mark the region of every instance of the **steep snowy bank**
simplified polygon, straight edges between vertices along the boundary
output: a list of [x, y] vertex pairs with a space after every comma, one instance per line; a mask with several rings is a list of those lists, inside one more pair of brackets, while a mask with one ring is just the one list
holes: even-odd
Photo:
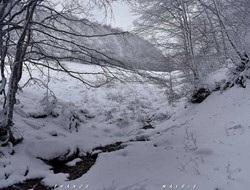
[[[188, 104], [184, 98], [172, 106], [168, 105], [164, 88], [145, 83], [134, 83], [130, 84], [117, 82], [97, 89], [88, 89], [64, 74], [51, 72], [52, 79], [49, 85], [54, 91], [58, 101], [55, 111], [58, 115], [57, 117], [34, 118], [29, 115], [38, 115], [45, 112], [40, 103], [46, 90], [32, 86], [27, 87], [18, 97], [21, 102], [16, 108], [15, 120], [17, 133], [24, 136], [23, 142], [14, 148], [15, 153], [2, 155], [0, 159], [0, 188], [32, 178], [43, 178], [43, 184], [51, 186], [59, 185], [58, 189], [81, 188], [87, 188], [93, 190], [133, 190], [184, 189], [221, 190], [248, 189], [250, 182], [250, 167], [248, 163], [250, 142], [249, 138], [250, 134], [250, 97], [250, 85], [246, 89], [234, 87], [224, 92], [217, 91], [213, 93], [201, 104]], [[125, 148], [114, 152], [100, 153], [94, 166], [84, 176], [72, 181], [67, 180], [68, 174], [54, 174], [50, 166], [41, 160], [69, 157], [79, 150], [82, 156], [96, 147], [114, 143], [119, 141], [124, 142]], [[218, 71], [207, 80], [210, 84], [223, 79], [226, 69]], [[88, 71], [97, 69], [90, 66], [76, 64], [72, 66]], [[6, 152], [13, 147], [7, 147], [1, 152]], [[72, 115], [77, 115], [78, 119], [72, 120]], [[74, 165], [75, 160], [68, 165]]]

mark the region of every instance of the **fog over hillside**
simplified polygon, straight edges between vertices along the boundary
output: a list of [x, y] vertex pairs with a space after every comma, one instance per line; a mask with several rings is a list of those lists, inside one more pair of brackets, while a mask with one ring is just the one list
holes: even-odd
[[169, 59], [164, 56], [161, 51], [154, 46], [154, 45], [142, 38], [137, 35], [126, 32], [122, 33], [123, 31], [119, 29], [116, 29], [106, 25], [102, 25], [97, 23], [90, 23], [88, 24], [95, 27], [89, 27], [86, 25], [82, 25], [81, 27], [83, 34], [90, 35], [101, 35], [110, 34], [114, 33], [114, 35], [109, 35], [105, 37], [89, 38], [87, 44], [92, 47], [93, 47], [106, 55], [118, 60], [125, 64], [125, 66], [130, 68], [147, 70], [160, 71], [169, 71], [171, 66], [169, 65], [170, 63]]
[[[52, 53], [51, 56], [57, 55], [59, 57], [62, 55], [70, 57], [72, 53], [72, 57], [76, 57], [80, 59], [73, 61], [84, 62], [90, 64], [104, 64], [106, 63], [124, 67], [128, 69], [137, 69], [157, 71], [170, 71], [170, 63], [169, 59], [165, 57], [159, 49], [149, 42], [135, 34], [123, 31], [119, 29], [97, 23], [92, 22], [86, 19], [82, 19], [80, 23], [77, 17], [78, 22], [73, 23], [74, 17], [70, 15], [64, 15], [72, 19], [69, 20], [62, 18], [55, 20], [53, 24], [69, 33], [62, 33], [59, 30], [57, 34], [49, 28], [39, 25], [37, 30], [43, 30], [43, 35], [40, 34], [36, 37], [41, 39], [41, 41], [47, 43], [40, 44], [47, 54]], [[71, 44], [71, 52], [65, 50], [65, 53], [61, 48], [57, 48], [57, 46], [69, 48], [67, 41], [75, 43], [80, 43], [85, 48], [83, 53], [81, 49], [79, 52], [78, 48]], [[52, 46], [54, 36], [58, 36], [65, 41], [62, 41], [53, 48], [54, 44]], [[71, 35], [72, 29], [78, 35]], [[41, 20], [44, 19], [41, 15], [37, 15]], [[53, 37], [50, 37], [52, 33]], [[45, 46], [51, 46], [48, 48]]]

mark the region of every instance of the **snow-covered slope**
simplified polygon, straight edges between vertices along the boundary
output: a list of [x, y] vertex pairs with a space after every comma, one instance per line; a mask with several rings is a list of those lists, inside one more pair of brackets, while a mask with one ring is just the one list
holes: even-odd
[[[40, 94], [46, 90], [38, 89], [33, 86], [27, 87], [18, 97], [22, 103], [17, 106], [15, 119], [16, 129], [24, 135], [24, 142], [14, 147], [15, 154], [11, 155], [6, 154], [0, 158], [0, 188], [31, 178], [44, 177], [43, 183], [50, 186], [61, 185], [58, 189], [66, 189], [74, 186], [87, 187], [91, 190], [143, 190], [176, 189], [229, 190], [241, 189], [246, 190], [250, 187], [250, 167], [248, 163], [250, 140], [250, 97], [250, 85], [246, 89], [235, 87], [223, 92], [218, 91], [213, 93], [201, 104], [189, 104], [183, 99], [171, 106], [167, 104], [167, 99], [164, 93], [164, 88], [145, 83], [141, 84], [134, 83], [130, 84], [117, 82], [97, 89], [87, 89], [79, 83], [62, 74], [52, 72], [51, 76], [57, 76], [60, 80], [53, 79], [50, 85], [58, 99], [58, 103], [55, 111], [59, 114], [58, 118], [50, 117], [42, 119], [36, 119], [26, 116], [30, 114], [43, 113], [43, 108], [38, 102], [44, 97]], [[107, 153], [100, 153], [94, 166], [84, 175], [78, 179], [71, 181], [67, 181], [67, 174], [54, 174], [44, 162], [36, 158], [50, 159], [75, 153], [77, 147], [83, 155], [98, 146], [117, 142], [122, 140], [126, 146], [124, 149]], [[79, 127], [69, 129], [69, 118], [73, 112], [78, 114], [81, 119]], [[224, 69], [213, 74], [207, 81], [221, 80], [226, 70]], [[78, 69], [99, 69], [88, 66], [75, 64]], [[143, 128], [148, 119], [154, 128], [147, 129]], [[137, 141], [142, 138], [146, 141]]]

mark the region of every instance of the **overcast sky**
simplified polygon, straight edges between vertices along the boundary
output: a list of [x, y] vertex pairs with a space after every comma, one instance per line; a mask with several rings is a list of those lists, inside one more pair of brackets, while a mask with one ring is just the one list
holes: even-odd
[[125, 30], [129, 30], [133, 28], [133, 22], [136, 18], [131, 12], [131, 11], [130, 7], [126, 4], [119, 0], [118, 1], [114, 3], [113, 10], [113, 19], [109, 18], [105, 20], [104, 21], [105, 16], [104, 15], [100, 10], [95, 10], [94, 12], [96, 20], [103, 23], [110, 24], [114, 27], [118, 27], [123, 29]]

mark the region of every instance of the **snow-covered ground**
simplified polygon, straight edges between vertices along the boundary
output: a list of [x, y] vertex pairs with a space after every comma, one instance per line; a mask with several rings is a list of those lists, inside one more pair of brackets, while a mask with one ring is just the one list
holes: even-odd
[[[44, 178], [43, 183], [48, 186], [60, 185], [57, 189], [122, 190], [194, 189], [205, 190], [247, 190], [250, 186], [250, 165], [248, 164], [250, 140], [250, 96], [250, 85], [245, 89], [237, 87], [232, 88], [224, 92], [217, 91], [213, 93], [201, 104], [188, 104], [184, 98], [170, 106], [165, 93], [165, 88], [146, 83], [122, 83], [117, 81], [97, 89], [89, 89], [77, 81], [72, 79], [65, 74], [51, 72], [52, 79], [49, 84], [58, 100], [55, 110], [60, 116], [35, 119], [27, 116], [44, 113], [43, 107], [40, 102], [44, 97], [45, 89], [32, 86], [25, 87], [18, 97], [21, 103], [16, 106], [15, 117], [15, 128], [17, 134], [21, 134], [25, 137], [22, 143], [14, 147], [15, 154], [11, 155], [5, 153], [13, 147], [6, 147], [3, 151], [5, 155], [0, 156], [0, 188], [32, 178]], [[92, 151], [96, 147], [113, 143], [120, 141], [127, 145], [124, 149], [107, 153], [100, 153], [94, 166], [83, 176], [73, 181], [67, 181], [67, 174], [54, 174], [50, 169], [51, 167], [40, 159], [51, 159], [73, 154], [79, 149], [82, 155]], [[208, 78], [210, 84], [224, 78], [225, 69], [221, 69]], [[98, 67], [75, 64], [71, 64], [70, 67], [91, 71], [100, 71]], [[79, 126], [75, 127], [69, 120], [74, 114], [79, 116]], [[153, 129], [143, 129], [150, 119]], [[79, 160], [75, 160], [67, 165], [73, 165]], [[146, 141], [130, 141], [142, 138]]]

